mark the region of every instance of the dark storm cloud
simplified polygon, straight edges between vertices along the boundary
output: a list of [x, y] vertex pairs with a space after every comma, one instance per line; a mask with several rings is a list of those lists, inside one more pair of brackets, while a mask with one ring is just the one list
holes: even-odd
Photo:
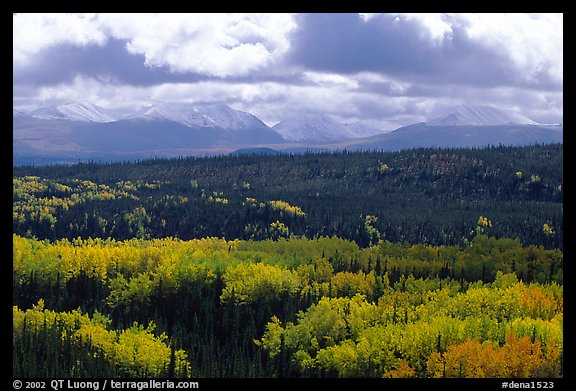
[[129, 53], [126, 48], [126, 41], [117, 39], [109, 39], [105, 45], [89, 45], [81, 46], [70, 44], [64, 44], [47, 47], [35, 55], [34, 61], [26, 65], [14, 69], [14, 83], [18, 84], [45, 85], [53, 85], [70, 82], [77, 76], [83, 76], [90, 77], [103, 82], [141, 86], [148, 86], [168, 82], [194, 82], [207, 77], [191, 73], [185, 74], [171, 73], [167, 67], [149, 67], [145, 65], [145, 59], [143, 55]]
[[[456, 24], [452, 25], [452, 31], [439, 41], [432, 39], [425, 26], [419, 20], [402, 18], [391, 15], [380, 15], [365, 21], [357, 14], [303, 14], [298, 17], [299, 29], [292, 34], [292, 49], [287, 60], [293, 64], [318, 71], [353, 74], [364, 71], [380, 73], [402, 78], [410, 77], [411, 81], [434, 81], [434, 83], [454, 83], [468, 85], [494, 86], [499, 85], [514, 85], [526, 83], [520, 79], [512, 61], [498, 48], [487, 47], [469, 38], [465, 28]], [[535, 82], [546, 84], [549, 80]]]

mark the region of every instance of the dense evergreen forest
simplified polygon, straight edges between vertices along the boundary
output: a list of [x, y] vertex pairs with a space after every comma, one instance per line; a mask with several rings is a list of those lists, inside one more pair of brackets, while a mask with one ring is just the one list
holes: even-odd
[[13, 167], [13, 377], [242, 377], [304, 377], [423, 378], [440, 377], [563, 378], [563, 146], [497, 147], [482, 149], [421, 149], [390, 153], [373, 152], [266, 156], [252, 155], [150, 160], [120, 163], [81, 163], [69, 166]]
[[204, 158], [156, 159], [132, 163], [81, 163], [69, 166], [14, 167], [13, 219], [14, 233], [44, 239], [110, 237], [115, 239], [177, 237], [185, 240], [206, 237], [252, 240], [292, 236], [314, 238], [334, 235], [354, 241], [363, 247], [382, 239], [394, 242], [441, 244], [461, 244], [470, 239], [479, 216], [486, 216], [491, 222], [485, 233], [498, 237], [518, 238], [525, 244], [539, 244], [549, 248], [563, 248], [563, 144], [525, 147], [497, 147], [481, 149], [420, 149], [386, 153], [347, 153], [264, 156], [228, 156]]

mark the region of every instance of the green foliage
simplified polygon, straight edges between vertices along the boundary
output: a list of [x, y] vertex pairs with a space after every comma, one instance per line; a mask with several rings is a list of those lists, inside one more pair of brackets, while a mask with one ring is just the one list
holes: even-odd
[[[311, 238], [336, 236], [354, 241], [361, 247], [367, 247], [381, 239], [393, 242], [423, 243], [435, 245], [457, 245], [473, 239], [469, 233], [479, 227], [486, 233], [497, 238], [519, 238], [522, 243], [563, 249], [563, 146], [559, 144], [522, 147], [498, 147], [478, 149], [417, 149], [398, 152], [370, 152], [265, 156], [224, 156], [204, 158], [156, 159], [132, 163], [81, 163], [67, 166], [13, 167], [13, 229], [18, 235], [45, 239], [110, 237], [115, 239], [177, 237], [184, 239], [215, 237], [261, 240], [295, 235]], [[477, 225], [479, 216], [487, 216], [493, 227]], [[554, 235], [542, 228], [545, 223], [554, 230]]]
[[224, 285], [220, 298], [222, 302], [232, 301], [236, 304], [243, 304], [258, 301], [277, 300], [285, 294], [294, 294], [300, 289], [300, 280], [296, 272], [273, 265], [267, 265], [260, 263], [248, 263], [235, 266], [229, 266], [222, 277]]
[[368, 275], [360, 271], [356, 273], [346, 272], [337, 272], [331, 279], [331, 285], [332, 289], [331, 294], [336, 297], [343, 296], [353, 297], [356, 294], [361, 294], [369, 297], [373, 296], [377, 288], [377, 278], [372, 270]]
[[[533, 371], [557, 376], [561, 373], [563, 290], [558, 274], [562, 269], [562, 251], [522, 245], [518, 241], [477, 236], [467, 247], [396, 244], [384, 241], [369, 248], [360, 248], [353, 242], [337, 238], [299, 238], [259, 241], [229, 241], [213, 238], [184, 241], [173, 238], [117, 241], [97, 239], [49, 242], [13, 236], [13, 259], [14, 303], [20, 308], [30, 308], [26, 319], [36, 319], [25, 324], [22, 310], [14, 316], [18, 361], [16, 373], [37, 373], [31, 363], [39, 366], [42, 348], [32, 348], [39, 325], [59, 323], [62, 327], [87, 327], [65, 333], [83, 337], [63, 340], [52, 336], [54, 349], [69, 349], [70, 358], [87, 354], [101, 361], [82, 361], [88, 373], [121, 373], [139, 376], [148, 371], [159, 371], [165, 361], [143, 356], [137, 360], [147, 361], [147, 369], [126, 357], [140, 357], [136, 346], [163, 342], [154, 349], [160, 357], [172, 357], [175, 343], [189, 357], [190, 367], [181, 371], [196, 376], [411, 376], [424, 377], [438, 374], [426, 367], [436, 353], [443, 354], [452, 346], [472, 341], [504, 345], [512, 334], [539, 342], [543, 357]], [[519, 278], [521, 270], [530, 270], [533, 278]], [[53, 373], [66, 373], [72, 369], [62, 366]], [[155, 324], [154, 330], [133, 324]], [[33, 332], [20, 338], [18, 329]]]
[[145, 160], [137, 163], [81, 163], [69, 166], [13, 167], [13, 377], [450, 377], [563, 377], [563, 210], [562, 145], [541, 146], [474, 149], [421, 149], [390, 153], [376, 152]]
[[[498, 345], [513, 343], [515, 336], [530, 338], [546, 348], [538, 356], [538, 369], [546, 363], [553, 375], [559, 375], [561, 369], [560, 356], [562, 349], [562, 310], [557, 301], [551, 313], [544, 315], [537, 312], [523, 301], [527, 292], [524, 284], [519, 282], [504, 290], [484, 286], [451, 295], [445, 290], [428, 291], [423, 298], [414, 297], [418, 292], [406, 296], [397, 291], [390, 293], [404, 298], [398, 301], [383, 297], [377, 304], [366, 300], [365, 296], [357, 295], [351, 298], [324, 298], [298, 316], [297, 322], [288, 322], [283, 326], [276, 317], [267, 327], [258, 345], [271, 351], [272, 356], [278, 356], [280, 343], [283, 338], [285, 348], [302, 370], [331, 371], [341, 377], [389, 376], [402, 365], [411, 367], [415, 374], [425, 376], [428, 371], [437, 376], [437, 364], [430, 364], [430, 360], [442, 360], [445, 352], [471, 340]], [[500, 376], [537, 376], [541, 373], [535, 369], [518, 373], [506, 372]], [[526, 352], [518, 355], [533, 354], [533, 349]], [[547, 348], [551, 352], [545, 359]], [[487, 377], [496, 373], [490, 371]]]
[[[71, 356], [78, 357], [75, 367], [87, 365], [81, 361], [102, 362], [98, 365], [118, 376], [138, 377], [153, 376], [165, 376], [170, 365], [174, 367], [179, 375], [185, 375], [191, 370], [186, 353], [182, 350], [172, 350], [168, 343], [166, 334], [154, 335], [155, 326], [151, 322], [147, 328], [135, 323], [130, 328], [123, 330], [109, 330], [110, 319], [96, 312], [92, 318], [78, 310], [70, 312], [56, 312], [44, 308], [44, 303], [41, 299], [38, 304], [25, 311], [20, 310], [17, 306], [13, 306], [14, 353], [17, 359], [14, 363], [14, 376], [38, 376], [43, 372], [31, 373], [26, 369], [36, 365], [41, 365], [43, 371], [53, 372], [53, 376], [60, 377], [74, 374], [77, 368], [54, 368], [59, 360], [66, 360]], [[40, 362], [42, 351], [30, 352], [30, 344], [51, 345], [63, 354], [56, 362]], [[58, 370], [71, 372], [57, 372]], [[26, 361], [21, 360], [25, 357]]]

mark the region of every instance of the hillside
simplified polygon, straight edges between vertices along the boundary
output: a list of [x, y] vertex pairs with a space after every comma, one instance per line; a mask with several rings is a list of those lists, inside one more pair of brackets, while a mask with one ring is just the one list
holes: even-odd
[[351, 140], [330, 145], [330, 149], [369, 150], [398, 151], [413, 148], [482, 148], [490, 146], [514, 146], [563, 143], [563, 126], [513, 125], [429, 125], [425, 123], [419, 123], [397, 129], [393, 131], [367, 138]]
[[[473, 149], [422, 149], [383, 153], [331, 153], [267, 156], [261, 153], [205, 158], [158, 159], [132, 163], [85, 163], [68, 166], [36, 167], [14, 167], [15, 186], [14, 201], [15, 214], [23, 217], [14, 221], [14, 232], [21, 234], [29, 232], [39, 238], [112, 237], [122, 239], [138, 236], [149, 237], [177, 236], [184, 239], [212, 236], [234, 239], [260, 239], [270, 237], [272, 223], [281, 222], [287, 229], [274, 235], [315, 237], [335, 235], [356, 241], [361, 247], [379, 239], [437, 244], [456, 244], [468, 239], [480, 216], [488, 216], [492, 222], [491, 234], [500, 237], [519, 237], [523, 242], [562, 248], [563, 145], [556, 144], [544, 146]], [[55, 206], [45, 219], [33, 220], [25, 219], [28, 202], [55, 197], [63, 202], [72, 196], [71, 191], [83, 200], [63, 208]], [[301, 209], [305, 214], [298, 216], [274, 205], [277, 200]], [[20, 194], [19, 187], [25, 189], [31, 186], [45, 189], [36, 195]], [[542, 229], [544, 223], [556, 228], [555, 236], [546, 235]], [[39, 184], [29, 183], [26, 176], [39, 176]], [[373, 216], [373, 231], [366, 227], [368, 216]], [[93, 186], [92, 195], [85, 199], [86, 186]], [[68, 192], [50, 190], [65, 185]], [[131, 215], [146, 211], [135, 221]]]

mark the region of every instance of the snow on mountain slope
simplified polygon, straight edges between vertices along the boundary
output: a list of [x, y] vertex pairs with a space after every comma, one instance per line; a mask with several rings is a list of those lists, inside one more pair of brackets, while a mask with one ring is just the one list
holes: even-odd
[[441, 126], [464, 125], [480, 126], [499, 125], [515, 125], [519, 124], [528, 125], [540, 125], [522, 114], [515, 112], [503, 110], [488, 106], [461, 105], [456, 108], [455, 111], [445, 116], [437, 118], [425, 124], [429, 126]]
[[384, 130], [375, 128], [357, 121], [357, 122], [345, 124], [345, 125], [353, 136], [353, 138], [361, 138], [368, 137], [386, 132]]
[[426, 123], [413, 124], [388, 132], [368, 126], [362, 123], [342, 124], [328, 116], [307, 114], [281, 121], [271, 128], [256, 117], [223, 104], [158, 103], [128, 116], [85, 102], [79, 102], [39, 109], [29, 112], [13, 108], [13, 128], [14, 152], [19, 158], [49, 156], [57, 157], [68, 156], [110, 156], [123, 157], [214, 153], [229, 152], [238, 149], [270, 148], [283, 151], [287, 147], [299, 152], [314, 149], [319, 151], [335, 149], [360, 150], [397, 150], [421, 147], [483, 147], [489, 145], [524, 145], [563, 142], [563, 126], [539, 124], [522, 115], [484, 106], [460, 106], [448, 115]]
[[105, 109], [89, 102], [72, 102], [60, 105], [36, 110], [31, 113], [33, 117], [52, 120], [52, 119], [102, 123], [111, 122], [117, 120], [113, 116], [107, 113]]
[[268, 126], [259, 119], [253, 115], [242, 111], [236, 110], [224, 104], [218, 104], [216, 105], [208, 105], [198, 106], [198, 110], [203, 113], [217, 126], [224, 129], [233, 130], [241, 130], [257, 128], [268, 128]]
[[216, 127], [228, 130], [240, 130], [266, 128], [267, 126], [256, 117], [248, 113], [236, 110], [224, 104], [208, 105], [197, 105], [181, 103], [173, 103], [169, 104], [161, 103], [157, 103], [126, 117], [126, 119], [141, 119], [158, 121], [163, 120], [172, 121], [190, 127]]
[[383, 132], [381, 130], [375, 129], [359, 123], [347, 124], [342, 124], [326, 116], [316, 115], [301, 115], [301, 116], [282, 121], [272, 127], [272, 129], [282, 136], [286, 141], [305, 142], [330, 142], [362, 137], [366, 137]]

